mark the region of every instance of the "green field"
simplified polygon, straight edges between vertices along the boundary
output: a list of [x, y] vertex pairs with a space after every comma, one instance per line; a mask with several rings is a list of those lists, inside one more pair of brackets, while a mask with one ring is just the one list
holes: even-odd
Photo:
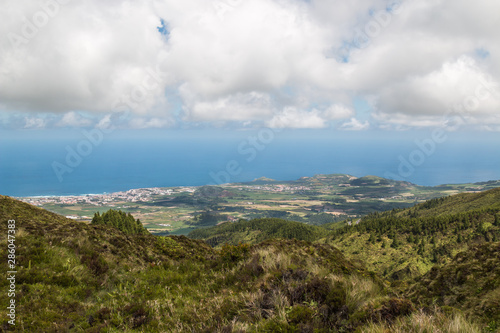
[[278, 218], [317, 225], [348, 220], [355, 220], [370, 213], [410, 207], [430, 199], [465, 192], [477, 192], [500, 186], [500, 181], [472, 184], [444, 185], [433, 187], [425, 187], [406, 182], [390, 180], [373, 176], [359, 178], [347, 175], [335, 174], [301, 178], [295, 181], [276, 181], [268, 179], [259, 179], [252, 182], [196, 187], [190, 191], [180, 188], [162, 189], [173, 193], [168, 195], [151, 195], [146, 198], [132, 202], [119, 197], [101, 201], [97, 198], [90, 202], [82, 200], [72, 204], [62, 204], [55, 199], [51, 202], [36, 205], [65, 216], [73, 216], [82, 221], [89, 221], [96, 211], [101, 213], [111, 209], [117, 209], [131, 213], [137, 218], [153, 233], [184, 235], [195, 229], [227, 222], [233, 222], [243, 219], [247, 220], [259, 218]]

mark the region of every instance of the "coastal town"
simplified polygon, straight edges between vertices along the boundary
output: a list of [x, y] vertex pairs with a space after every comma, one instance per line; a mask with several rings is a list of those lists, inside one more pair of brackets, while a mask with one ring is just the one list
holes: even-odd
[[[124, 202], [134, 203], [141, 202], [150, 202], [165, 196], [172, 196], [184, 193], [195, 193], [199, 187], [194, 186], [190, 187], [153, 188], [130, 189], [130, 190], [111, 193], [95, 194], [70, 195], [66, 196], [49, 196], [21, 197], [17, 199], [39, 207], [49, 204], [74, 205], [82, 205], [80, 204], [99, 206], [110, 206], [111, 203]], [[299, 193], [311, 190], [310, 186], [297, 186], [277, 184], [275, 185], [239, 185], [229, 184], [221, 186], [225, 188], [240, 191], [246, 190], [256, 192], [295, 193]]]
[[178, 193], [193, 193], [197, 189], [194, 187], [179, 187], [175, 188], [153, 188], [133, 189], [125, 191], [111, 193], [97, 194], [71, 195], [72, 196], [48, 196], [34, 197], [18, 198], [22, 201], [37, 206], [43, 206], [47, 204], [54, 204], [73, 205], [84, 204], [98, 206], [108, 206], [112, 203], [117, 202], [145, 202], [150, 201], [156, 197], [172, 195]]
[[431, 198], [464, 192], [476, 191], [485, 187], [497, 186], [496, 182], [481, 184], [443, 185], [435, 188], [418, 186], [407, 182], [394, 181], [372, 176], [358, 178], [347, 175], [319, 175], [312, 177], [303, 177], [294, 181], [280, 181], [264, 178], [260, 178], [250, 182], [225, 184], [214, 186], [195, 186], [161, 187], [133, 189], [111, 193], [61, 196], [46, 196], [17, 198], [25, 202], [48, 210], [74, 220], [90, 222], [96, 212], [103, 213], [110, 209], [121, 210], [139, 219], [151, 232], [186, 234], [201, 225], [214, 224], [265, 217], [277, 217], [310, 223], [317, 220], [321, 223], [350, 219], [355, 224], [359, 217], [373, 212], [408, 207]]

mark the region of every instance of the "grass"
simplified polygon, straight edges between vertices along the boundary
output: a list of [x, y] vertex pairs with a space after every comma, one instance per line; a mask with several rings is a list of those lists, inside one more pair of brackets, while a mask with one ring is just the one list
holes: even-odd
[[[345, 295], [353, 293], [346, 288], [354, 283], [369, 286], [380, 282], [363, 268], [349, 262], [339, 251], [330, 246], [295, 240], [271, 240], [255, 245], [224, 246], [219, 250], [214, 250], [202, 242], [182, 237], [156, 237], [149, 235], [126, 235], [114, 228], [102, 225], [94, 226], [65, 219], [2, 196], [0, 203], [2, 219], [15, 217], [18, 224], [18, 260], [17, 289], [18, 319], [16, 331], [123, 332], [141, 331], [146, 332], [229, 332], [238, 329], [257, 332], [269, 330], [279, 324], [294, 331], [305, 325], [323, 330], [353, 326], [347, 319], [358, 311], [356, 304], [364, 304], [361, 298], [370, 297], [368, 293], [357, 297], [355, 303]], [[2, 297], [0, 314], [5, 318], [6, 301]], [[6, 288], [6, 280], [1, 280], [0, 288]], [[3, 238], [0, 244], [4, 250], [6, 244]], [[6, 270], [5, 262], [1, 262], [1, 269]], [[7, 321], [0, 323], [7, 330]], [[6, 232], [4, 223], [1, 232]]]
[[421, 311], [406, 317], [398, 318], [392, 323], [371, 323], [360, 329], [360, 332], [365, 333], [385, 333], [389, 332], [394, 333], [474, 333], [479, 333], [483, 331], [480, 326], [466, 319], [463, 315], [459, 314], [448, 316], [438, 312], [433, 314], [427, 314]]
[[[338, 240], [344, 248], [342, 252], [330, 244], [336, 237], [314, 242], [295, 239], [266, 239], [255, 244], [226, 244], [214, 249], [202, 241], [180, 236], [158, 237], [150, 235], [127, 235], [109, 226], [80, 223], [6, 197], [0, 197], [0, 221], [15, 218], [18, 267], [16, 279], [18, 321], [14, 331], [74, 332], [401, 332], [494, 332], [499, 330], [500, 262], [500, 243], [491, 242], [467, 243], [470, 251], [443, 262], [415, 280], [409, 279], [388, 283], [359, 260], [351, 260], [343, 254], [352, 251], [352, 257], [359, 259], [362, 251], [372, 250], [373, 268], [376, 261], [389, 265], [393, 261], [397, 272], [415, 255], [413, 243], [403, 239], [397, 248], [391, 247], [389, 233], [382, 234], [380, 242], [369, 243], [369, 235], [359, 230], [341, 234]], [[471, 228], [488, 232], [497, 230], [486, 214]], [[8, 299], [0, 298], [1, 327], [4, 331], [9, 327], [5, 318]], [[441, 232], [441, 237], [426, 245], [429, 250], [446, 245], [450, 238]], [[295, 230], [299, 224], [279, 221], [280, 228], [274, 229], [269, 225], [270, 231]], [[6, 239], [0, 238], [0, 255], [5, 257]], [[6, 290], [7, 282], [4, 278], [0, 283], [0, 290]], [[6, 223], [1, 223], [0, 233], [6, 234]], [[0, 269], [7, 272], [6, 261], [1, 261]]]

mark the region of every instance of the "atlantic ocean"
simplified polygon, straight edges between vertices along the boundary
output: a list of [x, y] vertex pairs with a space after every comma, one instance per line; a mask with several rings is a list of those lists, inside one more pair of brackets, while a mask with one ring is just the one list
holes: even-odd
[[139, 132], [132, 134], [121, 132], [106, 135], [94, 142], [87, 137], [91, 131], [74, 130], [65, 137], [39, 137], [37, 133], [3, 135], [0, 144], [0, 194], [18, 197], [34, 196], [73, 195], [116, 192], [135, 188], [189, 186], [249, 181], [262, 176], [279, 180], [292, 180], [317, 174], [343, 173], [358, 176], [373, 175], [407, 181], [420, 185], [432, 186], [449, 183], [467, 183], [500, 179], [500, 158], [496, 136], [465, 137], [448, 133], [443, 142], [433, 142], [432, 132], [388, 134], [348, 133], [294, 131], [254, 130], [231, 132], [204, 131], [182, 132]]

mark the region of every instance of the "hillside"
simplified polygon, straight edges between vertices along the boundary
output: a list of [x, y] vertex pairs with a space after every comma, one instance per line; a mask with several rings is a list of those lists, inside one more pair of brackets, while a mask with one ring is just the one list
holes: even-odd
[[446, 197], [433, 199], [421, 204], [417, 205], [412, 209], [408, 210], [404, 213], [398, 214], [401, 216], [413, 216], [413, 215], [421, 217], [428, 216], [440, 216], [480, 210], [500, 210], [500, 187], [486, 191], [472, 194], [468, 193], [464, 193]]
[[[16, 291], [16, 327], [9, 326], [6, 315], [8, 298], [2, 297], [0, 303], [3, 330], [13, 329], [18, 332], [298, 332], [370, 332], [383, 330], [386, 326], [405, 331], [419, 324], [422, 315], [409, 299], [397, 296], [388, 289], [375, 274], [350, 261], [337, 249], [329, 245], [296, 240], [268, 240], [256, 245], [223, 246], [220, 250], [214, 250], [205, 243], [181, 236], [157, 237], [150, 235], [125, 234], [111, 225], [91, 225], [66, 219], [21, 202], [2, 196], [0, 200], [1, 233], [7, 234], [7, 220], [16, 219], [16, 254], [17, 258]], [[448, 316], [437, 309], [424, 315], [427, 321], [426, 330], [435, 331], [456, 323], [472, 332], [479, 332], [479, 328], [459, 314]], [[3, 236], [0, 243], [1, 256], [6, 257], [7, 241]], [[1, 279], [0, 288], [7, 290], [7, 279]], [[6, 261], [1, 261], [0, 268], [7, 272]]]
[[255, 244], [267, 239], [278, 238], [293, 238], [330, 244], [340, 248], [350, 259], [357, 260], [387, 279], [395, 281], [419, 276], [429, 271], [434, 265], [450, 262], [455, 255], [481, 243], [500, 240], [500, 188], [478, 193], [462, 194], [431, 200], [408, 209], [370, 214], [351, 226], [344, 223], [327, 224], [317, 227], [279, 219], [258, 219], [233, 223], [227, 223], [214, 227], [192, 231], [188, 237], [204, 240], [212, 246], [220, 246], [225, 243], [236, 245], [240, 243]]
[[194, 230], [187, 236], [194, 239], [201, 239], [205, 241], [210, 245], [215, 247], [226, 243], [236, 245], [239, 243], [256, 244], [268, 239], [277, 238], [313, 241], [318, 239], [325, 234], [325, 229], [319, 227], [307, 225], [302, 223], [283, 220], [275, 218], [266, 218], [247, 221], [242, 221], [235, 223], [227, 223], [214, 227]]
[[500, 328], [500, 242], [488, 243], [472, 247], [469, 251], [460, 253], [450, 262], [440, 267], [435, 267], [425, 275], [417, 279], [416, 283], [411, 287], [407, 293], [415, 302], [430, 306], [434, 304], [461, 309], [467, 313], [480, 317], [486, 317], [491, 328]]
[[474, 246], [481, 243], [500, 240], [500, 189], [494, 189], [479, 193], [460, 194], [452, 196], [428, 201], [411, 208], [399, 211], [395, 210], [383, 213], [375, 213], [362, 218], [358, 225], [334, 230], [331, 235], [322, 241], [338, 247], [351, 259], [359, 260], [375, 271], [388, 279], [399, 280], [424, 274], [430, 270], [433, 265], [448, 263], [457, 253], [465, 251]]

